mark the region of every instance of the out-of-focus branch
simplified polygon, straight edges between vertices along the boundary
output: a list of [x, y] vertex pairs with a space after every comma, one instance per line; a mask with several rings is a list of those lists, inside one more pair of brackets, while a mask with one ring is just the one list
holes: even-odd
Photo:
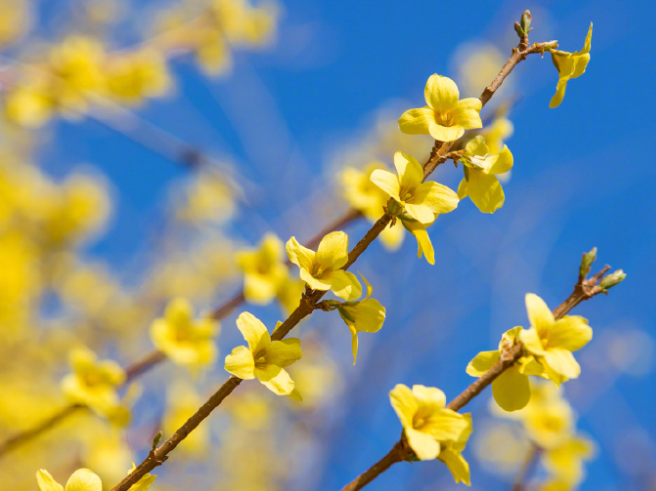
[[[523, 345], [519, 343], [505, 349], [502, 353], [500, 360], [487, 372], [468, 387], [445, 407], [457, 412], [464, 407], [484, 389], [490, 385], [499, 375], [509, 368], [523, 355]], [[341, 490], [343, 491], [358, 491], [395, 463], [405, 461], [409, 457], [411, 450], [403, 438], [393, 446], [393, 450], [370, 468]], [[560, 306], [553, 310], [553, 314], [556, 319], [560, 319], [569, 313], [576, 305], [606, 291], [599, 286], [610, 267], [606, 266], [598, 273], [588, 280], [579, 280], [577, 287], [581, 283], [585, 284], [586, 293], [582, 294], [576, 287], [570, 295]]]
[[511, 491], [522, 491], [526, 482], [526, 480], [534, 464], [537, 460], [540, 454], [540, 449], [536, 444], [531, 444], [520, 469], [516, 476], [512, 486]]

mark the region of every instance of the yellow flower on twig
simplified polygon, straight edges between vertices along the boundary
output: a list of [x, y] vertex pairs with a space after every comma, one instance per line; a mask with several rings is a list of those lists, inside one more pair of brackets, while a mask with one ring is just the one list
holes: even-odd
[[564, 97], [568, 80], [581, 76], [585, 71], [590, 59], [591, 40], [593, 25], [591, 22], [583, 47], [581, 51], [572, 53], [553, 49], [550, 50], [552, 57], [552, 61], [559, 73], [559, 77], [556, 94], [552, 98], [549, 105], [550, 108], [554, 108], [560, 105]]

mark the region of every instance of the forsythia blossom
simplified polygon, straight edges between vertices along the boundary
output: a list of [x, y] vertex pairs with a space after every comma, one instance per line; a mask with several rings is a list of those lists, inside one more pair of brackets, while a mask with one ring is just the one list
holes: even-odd
[[572, 53], [553, 49], [550, 50], [552, 57], [552, 61], [559, 73], [559, 77], [556, 94], [552, 98], [549, 105], [550, 108], [554, 108], [560, 105], [564, 97], [568, 80], [581, 76], [585, 71], [590, 59], [591, 40], [593, 25], [591, 22], [583, 47], [581, 51]]
[[299, 266], [301, 279], [312, 289], [323, 291], [332, 290], [335, 295], [345, 300], [353, 300], [360, 297], [362, 292], [362, 287], [354, 274], [343, 270], [343, 266], [348, 262], [348, 235], [341, 231], [328, 233], [321, 241], [316, 253], [298, 243], [295, 237], [291, 237], [286, 245], [286, 250], [291, 262]]
[[209, 318], [194, 319], [194, 313], [191, 304], [183, 298], [177, 298], [168, 303], [166, 308], [164, 318], [156, 319], [152, 324], [150, 331], [151, 339], [156, 348], [162, 351], [175, 363], [194, 368], [213, 363], [218, 353], [212, 337], [217, 336], [220, 325], [214, 320]]
[[[445, 408], [446, 400], [444, 393], [439, 389], [415, 384], [412, 389], [399, 383], [390, 393], [391, 403], [403, 426], [405, 436], [410, 446], [419, 460], [429, 460], [441, 457], [453, 474], [456, 482], [464, 481], [469, 485], [469, 466], [459, 453], [463, 450], [472, 429], [471, 414], [462, 415], [450, 409]], [[446, 451], [447, 455], [441, 455]]]
[[62, 389], [67, 398], [73, 403], [85, 405], [104, 416], [117, 425], [125, 425], [129, 419], [129, 412], [125, 407], [121, 406], [116, 388], [125, 382], [126, 375], [122, 368], [115, 362], [111, 360], [98, 361], [95, 352], [85, 348], [77, 348], [70, 352], [70, 362], [74, 372], [67, 375], [62, 379]]
[[354, 364], [356, 363], [358, 347], [358, 332], [365, 332], [373, 333], [381, 329], [385, 319], [385, 308], [376, 300], [370, 297], [373, 290], [368, 281], [362, 276], [367, 288], [367, 293], [364, 299], [357, 301], [344, 302], [328, 301], [333, 304], [348, 327], [351, 333]]
[[425, 98], [427, 106], [406, 111], [399, 120], [399, 126], [402, 132], [409, 134], [430, 134], [436, 141], [447, 142], [454, 141], [462, 137], [466, 129], [474, 129], [481, 128], [482, 124], [479, 113], [482, 107], [481, 101], [476, 98], [470, 98], [459, 100], [459, 91], [457, 85], [449, 78], [434, 74], [429, 77], [425, 89]]
[[248, 343], [248, 347], [238, 345], [225, 360], [225, 369], [230, 373], [242, 379], [252, 379], [256, 378], [271, 391], [278, 395], [288, 395], [294, 398], [300, 398], [295, 386], [294, 382], [284, 369], [302, 357], [301, 340], [294, 338], [272, 341], [267, 329], [261, 321], [248, 312], [243, 312], [236, 321], [238, 328]]
[[[102, 491], [103, 487], [100, 477], [90, 470], [83, 468], [75, 471], [68, 480], [65, 487], [55, 481], [48, 471], [44, 469], [40, 469], [36, 474], [37, 486], [39, 491]], [[130, 488], [131, 491], [147, 491], [157, 477], [149, 474], [147, 474]], [[135, 468], [134, 462], [129, 473], [133, 472]]]
[[582, 348], [592, 337], [592, 330], [587, 324], [587, 320], [579, 316], [565, 316], [557, 321], [541, 298], [529, 292], [526, 296], [526, 305], [531, 328], [526, 330], [519, 326], [504, 333], [497, 351], [480, 352], [468, 365], [467, 370], [468, 375], [480, 377], [499, 361], [505, 349], [519, 342], [523, 342], [523, 354], [517, 363], [507, 369], [492, 382], [492, 391], [496, 402], [506, 411], [516, 411], [526, 406], [532, 396], [528, 376], [532, 375], [550, 379], [557, 385], [571, 378], [577, 378], [580, 372], [580, 368], [571, 352]]
[[394, 156], [394, 162], [398, 176], [382, 169], [374, 170], [370, 177], [373, 182], [405, 209], [408, 215], [422, 224], [429, 224], [433, 222], [436, 214], [448, 213], [456, 208], [459, 200], [455, 192], [445, 186], [432, 181], [424, 182], [423, 167], [411, 156], [398, 151]]
[[508, 172], [513, 167], [513, 157], [506, 145], [498, 155], [490, 155], [484, 136], [479, 135], [466, 144], [464, 157], [459, 160], [463, 165], [465, 175], [458, 188], [458, 197], [462, 199], [468, 196], [481, 212], [488, 213], [493, 213], [504, 205], [505, 195], [496, 175]]
[[236, 254], [236, 262], [244, 272], [244, 297], [249, 302], [259, 304], [267, 304], [275, 297], [281, 285], [288, 276], [287, 266], [282, 262], [283, 250], [283, 243], [273, 234], [266, 234], [256, 251], [241, 251]]

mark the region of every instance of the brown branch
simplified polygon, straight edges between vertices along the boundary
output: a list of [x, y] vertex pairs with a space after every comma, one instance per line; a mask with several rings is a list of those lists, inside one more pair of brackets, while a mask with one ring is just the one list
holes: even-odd
[[[519, 343], [504, 350], [500, 359], [492, 368], [468, 387], [445, 407], [457, 412], [465, 406], [484, 389], [490, 385], [497, 377], [516, 362], [523, 354], [523, 345]], [[570, 295], [560, 306], [553, 310], [553, 314], [556, 319], [560, 319], [569, 313], [576, 305], [605, 291], [597, 285], [610, 268], [606, 266], [598, 273], [588, 280], [580, 281]], [[370, 482], [392, 465], [405, 459], [393, 461], [384, 467], [380, 465], [383, 461], [389, 462], [389, 453], [364, 473], [359, 476], [352, 482], [342, 489], [342, 491], [357, 491]], [[403, 438], [395, 446], [403, 445]], [[583, 284], [582, 289], [576, 288]]]
[[355, 491], [360, 489], [365, 486], [379, 475], [384, 472], [395, 463], [405, 461], [409, 452], [406, 445], [404, 444], [404, 440], [399, 440], [392, 448], [389, 453], [364, 473], [359, 476], [352, 482], [341, 490], [343, 491]]
[[511, 491], [522, 491], [527, 477], [533, 466], [537, 461], [540, 454], [540, 449], [536, 444], [531, 444], [523, 463], [514, 481]]

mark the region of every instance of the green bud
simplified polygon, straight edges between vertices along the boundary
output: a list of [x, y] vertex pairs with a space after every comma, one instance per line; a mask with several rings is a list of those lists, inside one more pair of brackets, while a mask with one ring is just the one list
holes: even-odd
[[529, 10], [526, 10], [522, 15], [520, 25], [521, 28], [525, 34], [528, 34], [530, 28], [532, 17]]
[[155, 450], [157, 447], [163, 435], [163, 431], [159, 431], [155, 436], [152, 442], [152, 450]]
[[612, 288], [620, 283], [626, 278], [626, 274], [622, 270], [618, 270], [611, 274], [610, 274], [603, 278], [599, 284], [600, 287], [605, 290]]
[[589, 252], [584, 254], [581, 262], [580, 271], [580, 278], [585, 279], [589, 273], [592, 265], [596, 259], [597, 255], [597, 248], [595, 247]]
[[520, 38], [523, 38], [525, 34], [520, 25], [518, 22], [515, 22], [514, 27], [517, 34]]

